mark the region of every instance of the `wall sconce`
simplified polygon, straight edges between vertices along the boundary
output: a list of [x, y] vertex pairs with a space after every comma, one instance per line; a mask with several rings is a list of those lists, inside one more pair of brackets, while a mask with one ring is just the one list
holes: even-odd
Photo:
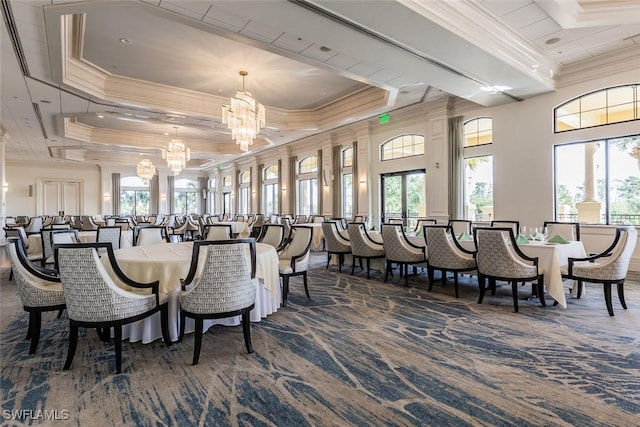
[[165, 200], [166, 202], [166, 193], [161, 193], [160, 196], [160, 200], [164, 202]]
[[360, 183], [361, 185], [365, 185], [366, 183], [366, 179], [362, 178], [361, 180], [360, 178]]
[[5, 194], [8, 190], [8, 183], [4, 182], [3, 185], [3, 192], [5, 192]]
[[286, 191], [286, 187], [282, 187], [282, 192], [285, 193]]
[[109, 202], [111, 197], [109, 192], [105, 192], [103, 196], [104, 200]]

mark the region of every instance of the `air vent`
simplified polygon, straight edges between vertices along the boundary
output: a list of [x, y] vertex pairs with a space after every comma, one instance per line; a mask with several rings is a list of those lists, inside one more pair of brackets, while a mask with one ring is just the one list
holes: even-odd
[[38, 120], [41, 130], [42, 134], [45, 139], [48, 139], [48, 137], [45, 129], [44, 126], [40, 109], [38, 104], [36, 103], [32, 103], [34, 110], [34, 112]]
[[30, 76], [29, 70], [21, 44], [14, 18], [9, 1], [7, 0], [2, 0], [1, 3], [2, 11], [6, 26], [20, 67], [23, 75], [26, 77]]

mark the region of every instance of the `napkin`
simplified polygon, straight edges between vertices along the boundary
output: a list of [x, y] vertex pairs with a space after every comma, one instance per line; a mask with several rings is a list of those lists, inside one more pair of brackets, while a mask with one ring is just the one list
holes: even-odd
[[461, 241], [468, 241], [473, 240], [472, 236], [465, 232], [463, 232], [458, 236], [458, 240]]
[[565, 244], [571, 243], [568, 240], [562, 236], [558, 234], [554, 236], [547, 240], [548, 243]]
[[516, 243], [519, 244], [527, 244], [530, 242], [521, 234], [519, 234], [516, 238]]

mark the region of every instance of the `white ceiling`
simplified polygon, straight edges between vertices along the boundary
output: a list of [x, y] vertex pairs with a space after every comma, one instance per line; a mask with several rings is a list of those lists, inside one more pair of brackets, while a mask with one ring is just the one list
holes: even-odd
[[252, 148], [252, 154], [354, 121], [374, 117], [386, 111], [447, 96], [456, 96], [485, 106], [512, 102], [554, 90], [557, 79], [568, 67], [609, 54], [637, 55], [640, 50], [640, 2], [627, 0], [605, 2], [589, 0], [431, 1], [121, 1], [72, 2], [2, 0], [4, 18], [1, 35], [1, 121], [8, 160], [134, 164], [143, 156], [161, 166], [160, 152], [176, 131], [193, 152], [188, 169], [205, 170], [240, 157], [240, 152], [220, 119], [220, 108], [243, 85], [239, 70], [249, 71], [245, 86], [267, 108], [267, 125]]

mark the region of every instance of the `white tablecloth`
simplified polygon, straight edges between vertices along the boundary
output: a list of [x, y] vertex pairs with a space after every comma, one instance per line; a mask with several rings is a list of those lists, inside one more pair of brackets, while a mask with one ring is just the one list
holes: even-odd
[[[123, 272], [132, 279], [141, 282], [160, 281], [160, 292], [167, 294], [169, 301], [169, 331], [172, 341], [179, 337], [179, 303], [180, 279], [186, 278], [190, 267], [193, 242], [182, 242], [180, 243], [168, 243], [126, 248], [114, 251], [117, 262]], [[259, 280], [259, 287], [257, 291], [255, 306], [250, 315], [251, 322], [258, 322], [263, 318], [277, 311], [281, 303], [281, 291], [279, 278], [277, 253], [272, 246], [256, 242], [256, 276]], [[144, 344], [161, 338], [160, 315], [157, 313], [148, 318], [123, 327], [123, 337], [133, 342], [142, 340]], [[214, 324], [221, 324], [232, 326], [240, 324], [240, 315], [230, 318], [205, 321], [204, 331]], [[194, 332], [194, 324], [193, 319], [187, 319], [184, 332]], [[200, 255], [199, 271], [203, 268], [205, 256]], [[108, 265], [108, 261], [104, 261], [108, 272], [112, 271]]]
[[[32, 234], [28, 236], [28, 254], [41, 253], [42, 251], [42, 245], [41, 234]], [[120, 242], [121, 248], [124, 248], [133, 246], [133, 230], [121, 231], [121, 237]], [[97, 235], [97, 231], [90, 230], [92, 231], [79, 231], [79, 235], [81, 243], [91, 243], [96, 241]]]

